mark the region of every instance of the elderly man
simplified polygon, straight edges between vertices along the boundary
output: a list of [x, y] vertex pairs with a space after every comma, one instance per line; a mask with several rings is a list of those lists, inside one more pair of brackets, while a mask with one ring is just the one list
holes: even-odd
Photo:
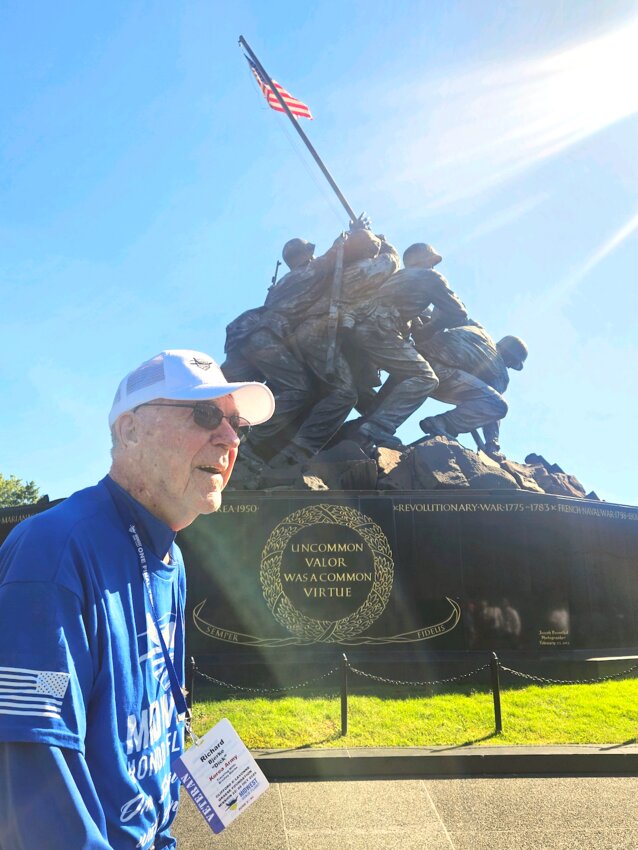
[[184, 567], [174, 535], [200, 515], [217, 511], [235, 461], [243, 430], [268, 419], [275, 408], [271, 392], [260, 383], [228, 383], [214, 360], [198, 351], [165, 351], [142, 364], [120, 383], [109, 417], [113, 440], [111, 471], [98, 485], [75, 493], [61, 504], [18, 525], [0, 549], [0, 847], [13, 850], [162, 850], [176, 846], [169, 829], [177, 807], [177, 785], [170, 763], [182, 751], [184, 723]]

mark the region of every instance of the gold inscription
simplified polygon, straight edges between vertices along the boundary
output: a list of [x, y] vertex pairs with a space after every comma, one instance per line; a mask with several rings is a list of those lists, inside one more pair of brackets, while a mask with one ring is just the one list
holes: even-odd
[[360, 583], [373, 584], [375, 573], [371, 570], [361, 569], [362, 563], [353, 564], [352, 561], [360, 561], [361, 556], [366, 550], [366, 545], [359, 541], [314, 541], [308, 542], [290, 541], [287, 550], [289, 557], [287, 565], [283, 570], [281, 576], [284, 587], [297, 588], [303, 599], [312, 600], [327, 599], [353, 599], [353, 587]]
[[540, 646], [565, 646], [570, 645], [570, 638], [568, 629], [563, 630], [547, 629], [545, 630], [539, 630], [538, 637], [538, 642]]
[[9, 516], [1, 517], [0, 522], [2, 524], [8, 524], [17, 523], [26, 519], [32, 515], [28, 513], [22, 514], [14, 514]]
[[595, 506], [554, 502], [506, 503], [485, 503], [445, 502], [443, 503], [396, 503], [393, 507], [394, 512], [415, 513], [514, 513], [536, 513], [540, 514], [559, 513], [566, 513], [608, 519], [617, 519], [638, 522], [638, 511], [599, 507]]
[[229, 642], [238, 642], [238, 637], [237, 633], [219, 628], [210, 624], [205, 624], [204, 629], [199, 628], [206, 634], [212, 637]]
[[517, 512], [525, 510], [525, 505], [518, 503], [460, 503], [447, 502], [443, 503], [399, 503], [394, 505], [395, 512], [481, 512]]
[[346, 567], [345, 559], [341, 557], [337, 558], [333, 557], [327, 558], [308, 558], [304, 558], [305, 565], [309, 568], [342, 567]]
[[370, 583], [373, 579], [373, 572], [328, 573], [316, 573], [287, 572], [282, 574], [284, 580], [290, 582], [349, 582], [347, 583], [368, 581]]
[[292, 543], [290, 547], [290, 551], [296, 553], [316, 553], [345, 552], [364, 552], [364, 543]]
[[448, 629], [447, 625], [442, 623], [429, 627], [424, 628], [417, 631], [415, 639], [420, 640], [430, 638], [437, 635], [445, 633]]
[[352, 588], [350, 587], [341, 588], [337, 587], [304, 587], [303, 589], [306, 597], [311, 598], [346, 598], [352, 596]]
[[294, 512], [281, 521], [272, 531], [262, 552], [260, 576], [264, 597], [276, 620], [303, 641], [335, 643], [355, 639], [379, 617], [387, 604], [392, 590], [393, 572], [392, 552], [382, 529], [369, 517], [350, 507], [324, 503], [309, 506]]

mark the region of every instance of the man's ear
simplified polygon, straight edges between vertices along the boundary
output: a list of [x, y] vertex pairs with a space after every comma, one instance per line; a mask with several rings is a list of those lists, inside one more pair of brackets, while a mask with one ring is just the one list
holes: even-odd
[[138, 444], [137, 422], [135, 416], [132, 412], [128, 412], [121, 415], [115, 423], [115, 429], [119, 444], [124, 448]]

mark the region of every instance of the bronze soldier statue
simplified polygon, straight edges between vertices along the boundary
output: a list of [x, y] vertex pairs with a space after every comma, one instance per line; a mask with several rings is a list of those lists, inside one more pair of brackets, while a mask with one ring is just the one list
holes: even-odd
[[[258, 455], [274, 466], [303, 462], [319, 451], [341, 425], [357, 400], [357, 391], [350, 367], [341, 353], [338, 341], [331, 337], [328, 317], [334, 274], [339, 250], [343, 251], [343, 278], [347, 286], [359, 284], [366, 275], [378, 285], [396, 269], [399, 260], [384, 258], [383, 275], [374, 279], [374, 268], [367, 267], [353, 274], [352, 268], [379, 254], [382, 243], [369, 231], [358, 229], [341, 235], [325, 255], [314, 257], [315, 245], [302, 238], [291, 239], [284, 245], [282, 256], [290, 270], [281, 280], [270, 287], [264, 306], [244, 313], [228, 326], [224, 372], [234, 380], [242, 374], [266, 381], [276, 397], [276, 413], [265, 429], [258, 425], [250, 434], [251, 445]], [[332, 367], [327, 369], [331, 341], [333, 346]], [[286, 445], [272, 458], [284, 440]]]
[[508, 367], [520, 371], [528, 354], [527, 346], [519, 337], [505, 336], [496, 345], [485, 329], [476, 322], [465, 326], [438, 332], [425, 343], [417, 344], [431, 362], [439, 379], [439, 386], [431, 397], [444, 402], [456, 405], [452, 410], [421, 420], [420, 427], [427, 435], [440, 435], [453, 438], [481, 427], [484, 433], [485, 451], [494, 458], [502, 458], [499, 442], [500, 421], [507, 415], [508, 407], [502, 395], [509, 384]]
[[[331, 318], [331, 287], [333, 276], [327, 275], [318, 298], [311, 304], [307, 297], [307, 281], [300, 274], [298, 286], [285, 280], [269, 292], [266, 305], [276, 302], [294, 328], [294, 346], [301, 356], [306, 367], [312, 374], [318, 390], [318, 397], [289, 444], [280, 454], [274, 463], [296, 462], [306, 459], [321, 450], [341, 426], [357, 402], [358, 396], [355, 377], [349, 364], [343, 353], [340, 339], [335, 340], [334, 334], [336, 329]], [[341, 314], [338, 324], [339, 334], [343, 326], [342, 317], [347, 305], [359, 292], [377, 289], [398, 267], [398, 256], [394, 248], [367, 230], [356, 230], [344, 236], [343, 251], [343, 269], [340, 284], [339, 306]], [[330, 262], [328, 268], [334, 272], [336, 262]], [[306, 272], [313, 270], [311, 260]], [[277, 291], [284, 284], [286, 289]]]
[[[254, 379], [265, 380], [276, 398], [276, 412], [265, 428], [255, 427], [249, 436], [250, 446], [262, 460], [269, 460], [295, 433], [305, 414], [312, 408], [317, 396], [317, 389], [312, 376], [303, 364], [301, 354], [296, 348], [292, 330], [298, 318], [297, 312], [302, 316], [321, 295], [334, 265], [336, 253], [334, 246], [321, 257], [314, 258], [315, 245], [302, 238], [293, 238], [283, 246], [282, 256], [290, 272], [271, 286], [264, 306], [244, 312], [228, 326], [225, 349], [227, 356], [222, 368], [229, 379], [236, 380], [237, 376], [251, 374]], [[307, 458], [313, 453], [301, 450], [297, 459]]]
[[[298, 356], [290, 347], [290, 327], [285, 317], [277, 312], [261, 307], [246, 311], [229, 324], [226, 330], [225, 359], [222, 370], [228, 381], [249, 380], [258, 380], [266, 382], [276, 399], [275, 415], [265, 424], [252, 428], [247, 440], [250, 449], [262, 460], [268, 460], [275, 451], [278, 444], [283, 442], [294, 431], [305, 411], [309, 409], [315, 397], [315, 389], [312, 378]], [[244, 445], [244, 459], [247, 453]]]
[[427, 311], [432, 303], [437, 309], [437, 327], [452, 327], [467, 321], [467, 312], [461, 301], [450, 288], [445, 278], [432, 267], [441, 261], [441, 256], [427, 243], [415, 243], [404, 252], [404, 269], [393, 274], [378, 291], [375, 297], [354, 307], [344, 318], [344, 325], [351, 328], [349, 349], [355, 358], [360, 358], [389, 373], [389, 378], [359, 428], [359, 433], [365, 441], [387, 446], [400, 445], [400, 441], [394, 435], [397, 428], [437, 389], [438, 379], [434, 369], [409, 339], [411, 323]]

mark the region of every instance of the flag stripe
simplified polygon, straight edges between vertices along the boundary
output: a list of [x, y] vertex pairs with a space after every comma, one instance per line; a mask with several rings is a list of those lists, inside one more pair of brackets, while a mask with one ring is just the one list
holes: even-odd
[[23, 668], [0, 667], [0, 714], [6, 715], [60, 718], [63, 700], [69, 685], [70, 674], [65, 672], [36, 670]]
[[4, 688], [10, 688], [25, 691], [39, 692], [38, 687], [38, 680], [28, 681], [20, 681], [4, 680], [0, 685]]
[[[274, 86], [280, 94], [286, 105], [292, 114], [298, 117], [303, 117], [312, 120], [313, 117], [308, 106], [304, 103], [293, 96], [287, 91], [276, 81], [272, 80]], [[270, 107], [276, 111], [281, 112], [285, 111], [266, 79], [261, 74], [256, 65], [246, 56], [249, 65]]]
[[28, 668], [6, 667], [0, 666], [0, 673], [4, 672], [11, 673], [19, 673], [28, 674], [34, 676], [36, 676], [41, 672]]
[[42, 709], [54, 712], [60, 715], [60, 706], [51, 704], [47, 701], [43, 701], [36, 704], [27, 704], [11, 700], [0, 700], [0, 706], [6, 708], [20, 709], [27, 713], [32, 713], [37, 709]]
[[0, 702], [15, 701], [21, 701], [31, 703], [51, 702], [61, 706], [62, 700], [54, 697], [36, 696], [29, 696], [18, 693], [10, 692], [0, 689]]
[[[276, 84], [277, 88], [286, 104], [292, 113], [299, 117], [304, 117], [312, 120], [312, 116], [308, 107], [300, 101], [293, 97], [286, 91]], [[277, 98], [268, 85], [260, 82], [260, 86], [265, 96], [270, 107], [275, 110], [281, 112], [285, 112], [285, 110]]]
[[17, 715], [40, 716], [55, 718], [60, 718], [60, 712], [40, 711], [30, 711], [8, 710], [3, 709], [5, 708], [0, 708], [0, 714]]
[[22, 675], [16, 675], [0, 674], [0, 684], [7, 682], [16, 682], [24, 684], [35, 684], [37, 680], [37, 676], [33, 676], [29, 677]]

